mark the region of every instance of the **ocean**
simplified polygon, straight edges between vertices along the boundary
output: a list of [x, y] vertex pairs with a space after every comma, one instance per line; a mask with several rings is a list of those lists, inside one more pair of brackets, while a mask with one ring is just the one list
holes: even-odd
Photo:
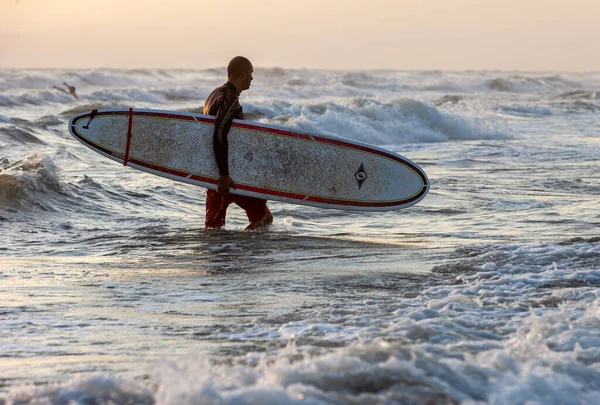
[[[423, 167], [431, 182], [431, 191], [421, 203], [403, 210], [374, 213], [339, 211], [268, 202], [276, 221], [267, 229], [244, 233], [247, 220], [241, 208], [230, 206], [225, 229], [204, 231], [205, 190], [124, 167], [89, 150], [69, 135], [67, 122], [74, 114], [94, 109], [135, 107], [200, 112], [207, 94], [225, 81], [225, 68], [200, 70], [138, 69], [46, 70], [0, 69], [0, 404], [526, 404], [600, 404], [600, 73], [461, 71], [338, 71], [257, 67], [251, 89], [240, 96], [246, 119], [359, 141], [397, 152]], [[75, 86], [80, 100], [51, 88], [65, 82]]]

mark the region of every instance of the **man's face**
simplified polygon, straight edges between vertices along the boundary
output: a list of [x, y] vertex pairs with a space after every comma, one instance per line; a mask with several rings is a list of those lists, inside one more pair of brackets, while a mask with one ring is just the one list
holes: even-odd
[[250, 88], [251, 83], [253, 79], [253, 67], [251, 66], [250, 65], [250, 69], [246, 72], [242, 74], [242, 78], [244, 79], [244, 90], [246, 90]]

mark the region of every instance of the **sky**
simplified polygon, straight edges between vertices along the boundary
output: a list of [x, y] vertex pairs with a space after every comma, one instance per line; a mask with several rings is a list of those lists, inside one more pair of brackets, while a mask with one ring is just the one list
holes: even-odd
[[256, 66], [267, 67], [333, 69], [464, 70], [578, 71], [600, 71], [600, 0], [368, 0], [361, 2], [352, 0], [30, 0], [0, 0], [0, 68], [208, 68], [225, 66], [234, 55], [248, 56]]

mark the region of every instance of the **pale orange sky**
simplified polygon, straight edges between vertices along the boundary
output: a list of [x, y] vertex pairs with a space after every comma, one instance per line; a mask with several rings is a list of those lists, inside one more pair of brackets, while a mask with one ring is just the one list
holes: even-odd
[[210, 0], [0, 0], [0, 67], [39, 67], [80, 68], [106, 67], [127, 68], [205, 68], [225, 65], [231, 57], [239, 54], [247, 56], [258, 66], [277, 66], [293, 68], [356, 69], [429, 69], [452, 70], [476, 69], [578, 71], [600, 70], [600, 0], [369, 0], [362, 2], [351, 0]]

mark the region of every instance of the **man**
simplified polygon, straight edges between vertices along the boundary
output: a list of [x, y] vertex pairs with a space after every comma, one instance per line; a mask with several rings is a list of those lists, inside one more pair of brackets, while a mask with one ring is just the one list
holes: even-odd
[[55, 89], [67, 94], [70, 94], [74, 99], [79, 100], [79, 98], [76, 93], [76, 89], [75, 86], [71, 86], [69, 85], [65, 82], [62, 83], [67, 87], [67, 90], [65, 90], [61, 88], [56, 86], [51, 86]]
[[253, 66], [247, 58], [240, 56], [232, 58], [227, 68], [228, 81], [223, 85], [215, 89], [208, 97], [204, 105], [203, 114], [216, 116], [213, 140], [214, 152], [220, 176], [217, 191], [207, 189], [206, 200], [206, 209], [205, 228], [222, 228], [225, 224], [226, 212], [229, 205], [233, 202], [245, 210], [250, 222], [246, 230], [253, 230], [273, 223], [273, 217], [266, 204], [266, 200], [231, 194], [228, 190], [237, 188], [235, 183], [229, 175], [228, 158], [228, 145], [227, 136], [232, 124], [232, 119], [244, 119], [242, 108], [239, 102], [239, 95], [245, 90], [249, 89], [252, 80]]

